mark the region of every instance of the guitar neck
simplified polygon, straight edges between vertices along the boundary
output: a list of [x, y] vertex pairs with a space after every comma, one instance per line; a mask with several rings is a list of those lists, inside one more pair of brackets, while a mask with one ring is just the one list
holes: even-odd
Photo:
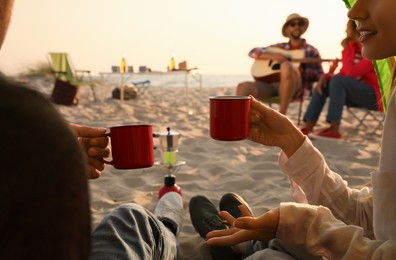
[[304, 58], [300, 59], [292, 59], [291, 62], [304, 63], [315, 63], [328, 62], [336, 60], [337, 59], [329, 59], [313, 58]]

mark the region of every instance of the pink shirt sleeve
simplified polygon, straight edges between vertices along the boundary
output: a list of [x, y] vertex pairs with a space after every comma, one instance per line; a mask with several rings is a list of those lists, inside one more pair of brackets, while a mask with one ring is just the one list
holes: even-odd
[[312, 144], [308, 137], [301, 147], [288, 159], [284, 153], [280, 153], [279, 162], [281, 170], [291, 178], [291, 196], [296, 202], [307, 203], [314, 205], [322, 205], [328, 207], [338, 219], [348, 224], [358, 225], [364, 227], [365, 235], [372, 238], [374, 237], [373, 226], [373, 219], [372, 192], [371, 188], [365, 187], [359, 190], [349, 188], [346, 181], [338, 174], [330, 170], [323, 156]]
[[364, 237], [362, 228], [357, 226], [347, 225], [343, 222], [335, 218], [330, 210], [326, 207], [295, 203], [281, 203], [280, 208], [280, 219], [277, 234], [277, 238], [294, 244], [305, 245], [308, 252], [314, 255], [319, 255], [329, 259], [396, 259], [396, 242], [390, 240], [386, 241], [374, 240]]

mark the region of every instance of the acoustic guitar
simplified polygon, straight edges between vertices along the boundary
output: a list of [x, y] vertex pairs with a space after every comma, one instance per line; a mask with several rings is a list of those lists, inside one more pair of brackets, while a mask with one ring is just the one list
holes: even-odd
[[[280, 64], [275, 61], [266, 59], [255, 59], [251, 68], [251, 73], [253, 77], [254, 77], [256, 81], [267, 82], [275, 82], [279, 81], [279, 76]], [[297, 68], [303, 63], [318, 63], [326, 61], [332, 61], [336, 59], [307, 58], [304, 58], [305, 55], [304, 50], [286, 50], [276, 47], [268, 47], [267, 52], [280, 53], [284, 55], [291, 60], [292, 64]]]

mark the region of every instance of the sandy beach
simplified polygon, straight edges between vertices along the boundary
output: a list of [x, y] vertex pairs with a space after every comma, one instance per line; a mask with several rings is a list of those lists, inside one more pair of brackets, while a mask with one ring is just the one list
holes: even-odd
[[[76, 106], [70, 107], [55, 105], [68, 122], [107, 128], [113, 126], [136, 123], [152, 123], [154, 132], [165, 132], [167, 127], [181, 134], [177, 159], [187, 163], [176, 172], [177, 183], [181, 186], [184, 204], [184, 223], [180, 235], [180, 259], [210, 259], [208, 250], [191, 224], [188, 206], [191, 197], [201, 194], [206, 196], [217, 205], [221, 196], [228, 192], [236, 192], [246, 199], [257, 216], [284, 201], [291, 201], [289, 193], [289, 180], [278, 168], [278, 148], [262, 146], [249, 141], [221, 142], [211, 139], [209, 135], [209, 114], [208, 97], [215, 95], [234, 95], [234, 87], [191, 87], [187, 90], [182, 87], [166, 87], [152, 86], [135, 99], [124, 101], [110, 98], [114, 85], [98, 83], [96, 89], [98, 100], [92, 103], [89, 88], [80, 88], [80, 103]], [[93, 227], [99, 223], [103, 217], [120, 204], [131, 202], [139, 203], [150, 210], [154, 210], [157, 200], [157, 194], [167, 170], [158, 166], [135, 170], [119, 170], [107, 165], [100, 179], [89, 180], [91, 195], [92, 221]], [[353, 130], [357, 122], [345, 110], [342, 125], [343, 140], [335, 141], [313, 140], [314, 145], [322, 152], [331, 168], [340, 173], [352, 187], [359, 187], [370, 184], [370, 173], [376, 168], [379, 159], [380, 131], [370, 133], [364, 129]], [[30, 85], [48, 97], [53, 89], [53, 78], [26, 78]], [[298, 103], [294, 102], [290, 105], [288, 113], [293, 122], [297, 123]], [[157, 148], [155, 152], [155, 160], [160, 161], [160, 153]], [[320, 122], [324, 128], [325, 110], [321, 117]], [[304, 111], [309, 101], [304, 101]], [[155, 137], [154, 142], [159, 142]]]

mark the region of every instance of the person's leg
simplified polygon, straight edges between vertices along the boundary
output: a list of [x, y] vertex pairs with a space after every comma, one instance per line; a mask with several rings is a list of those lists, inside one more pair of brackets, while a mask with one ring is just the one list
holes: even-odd
[[174, 192], [169, 192], [162, 197], [158, 204], [154, 215], [142, 206], [132, 203], [124, 204], [117, 208], [104, 218], [101, 223], [97, 226], [92, 235], [91, 259], [177, 259], [177, 239], [175, 234], [162, 223], [175, 224], [174, 232], [177, 234], [180, 228], [181, 222], [182, 201], [180, 196]]
[[299, 71], [289, 62], [282, 62], [280, 69], [280, 81], [279, 90], [280, 102], [279, 113], [286, 114], [289, 105], [295, 96], [297, 92], [301, 89], [301, 79]]
[[342, 118], [342, 114], [344, 106], [347, 100], [352, 104], [356, 106], [376, 110], [377, 107], [376, 102], [376, 98], [374, 90], [370, 86], [365, 83], [346, 76], [336, 75], [331, 79], [329, 86], [329, 93], [330, 99], [327, 118], [327, 121], [331, 123], [333, 132], [339, 132], [339, 126]]
[[323, 89], [323, 95], [320, 95], [314, 88], [311, 99], [303, 118], [305, 124], [304, 128], [309, 132], [312, 132], [315, 125], [321, 113], [325, 103], [328, 96], [328, 87], [327, 87]]
[[258, 93], [258, 90], [256, 85], [255, 82], [245, 81], [247, 82], [242, 82], [237, 85], [235, 94], [238, 96], [247, 96], [251, 95], [255, 97], [257, 97]]
[[256, 81], [254, 82], [243, 82], [237, 85], [236, 91], [236, 95], [241, 96], [247, 96], [251, 95], [257, 99], [264, 99], [270, 97], [279, 95], [278, 94], [278, 82], [273, 83], [269, 83]]

